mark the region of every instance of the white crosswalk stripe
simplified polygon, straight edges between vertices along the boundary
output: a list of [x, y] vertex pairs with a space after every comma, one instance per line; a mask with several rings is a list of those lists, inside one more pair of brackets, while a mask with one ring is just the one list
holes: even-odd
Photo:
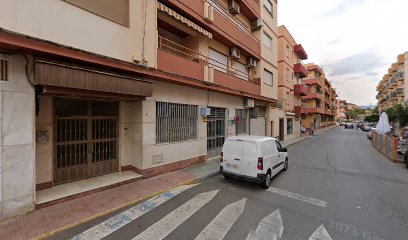
[[134, 238], [134, 240], [159, 240], [164, 238], [190, 217], [207, 203], [215, 197], [219, 190], [215, 190], [213, 191], [201, 193], [196, 196], [185, 203], [173, 211], [141, 233]]
[[198, 184], [193, 184], [189, 185], [185, 185], [177, 187], [166, 192], [160, 194], [150, 199], [114, 216], [76, 236], [71, 239], [79, 240], [83, 239], [90, 240], [94, 240], [101, 239], [107, 236], [122, 227], [162, 204], [188, 189], [190, 189]]
[[295, 193], [291, 192], [272, 187], [271, 187], [267, 189], [267, 191], [287, 197], [295, 199], [301, 201], [311, 204], [321, 207], [327, 207], [327, 203], [328, 202], [324, 201], [310, 197]]
[[258, 225], [255, 231], [251, 231], [248, 235], [246, 239], [247, 240], [276, 240], [281, 238], [283, 233], [284, 228], [281, 216], [279, 209], [262, 219]]
[[242, 214], [245, 208], [246, 198], [242, 199], [242, 200], [232, 203], [228, 205], [215, 217], [195, 239], [196, 240], [219, 240], [223, 239], [230, 229]]
[[323, 224], [318, 227], [309, 239], [310, 240], [332, 240], [331, 236], [329, 234]]

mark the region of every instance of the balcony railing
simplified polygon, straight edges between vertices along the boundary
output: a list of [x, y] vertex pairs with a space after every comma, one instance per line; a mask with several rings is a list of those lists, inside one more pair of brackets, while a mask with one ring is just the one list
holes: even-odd
[[[212, 67], [217, 70], [224, 73], [256, 85], [260, 85], [260, 79], [252, 77], [251, 75], [236, 68], [231, 67], [226, 64], [210, 58], [195, 51], [159, 35], [158, 48], [161, 50], [177, 56], [183, 59], [193, 62]], [[185, 70], [188, 71], [188, 69]]]
[[308, 91], [307, 87], [305, 85], [301, 84], [295, 84], [294, 87], [294, 94], [297, 95], [303, 96], [307, 95]]
[[399, 95], [403, 95], [404, 93], [404, 88], [398, 88], [397, 91], [398, 96]]
[[300, 59], [305, 60], [309, 57], [308, 56], [301, 44], [298, 44], [294, 46], [294, 50], [295, 54], [297, 54]]
[[308, 70], [300, 63], [296, 63], [294, 66], [294, 73], [300, 77], [301, 78], [303, 78], [307, 76], [308, 74]]

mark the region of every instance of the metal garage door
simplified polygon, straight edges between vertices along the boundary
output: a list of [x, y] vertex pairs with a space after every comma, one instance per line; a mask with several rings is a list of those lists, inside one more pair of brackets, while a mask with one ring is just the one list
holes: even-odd
[[266, 136], [266, 121], [265, 117], [259, 117], [255, 119], [250, 119], [250, 135], [261, 136]]

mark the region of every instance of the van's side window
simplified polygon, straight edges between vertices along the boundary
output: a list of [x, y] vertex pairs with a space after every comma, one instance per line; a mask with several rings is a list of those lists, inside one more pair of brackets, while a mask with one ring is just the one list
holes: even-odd
[[279, 142], [277, 141], [275, 141], [277, 149], [279, 150], [277, 151], [282, 151], [283, 149], [283, 148]]
[[274, 141], [269, 141], [261, 143], [261, 147], [262, 155], [265, 156], [270, 156], [276, 153], [276, 145], [272, 142]]

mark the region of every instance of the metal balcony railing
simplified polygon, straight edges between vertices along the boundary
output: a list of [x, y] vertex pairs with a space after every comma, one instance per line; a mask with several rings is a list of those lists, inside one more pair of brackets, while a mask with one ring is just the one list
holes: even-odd
[[239, 70], [239, 69], [229, 66], [223, 63], [208, 57], [195, 51], [159, 35], [158, 44], [159, 49], [178, 56], [185, 59], [199, 63], [203, 63], [206, 65], [211, 66], [210, 61], [216, 65], [214, 65], [215, 69], [219, 69], [223, 72], [227, 74], [238, 78], [244, 81], [248, 81], [253, 84], [260, 85], [260, 78], [255, 78], [247, 73]]

